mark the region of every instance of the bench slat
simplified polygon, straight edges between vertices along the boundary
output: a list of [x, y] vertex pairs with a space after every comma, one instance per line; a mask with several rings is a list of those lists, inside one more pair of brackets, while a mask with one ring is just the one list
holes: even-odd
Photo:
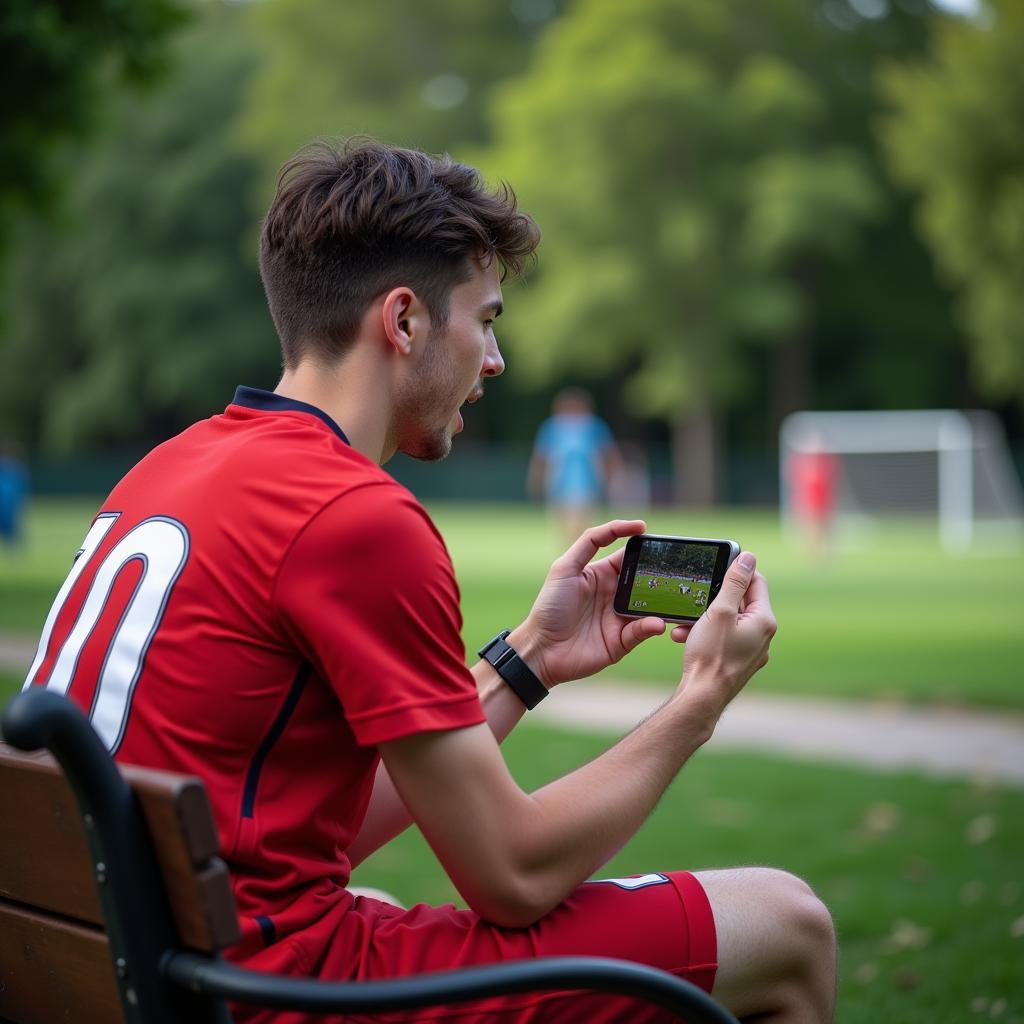
[[31, 911], [0, 900], [0, 1017], [26, 1024], [54, 1024], [61, 1021], [84, 1021], [83, 1012], [87, 1007], [88, 1020], [120, 1024], [123, 1020], [115, 976], [106, 938], [100, 930]]
[[[74, 796], [53, 758], [45, 752], [26, 754], [0, 742], [0, 896], [98, 926], [103, 922], [84, 830]], [[140, 801], [155, 847], [183, 946], [209, 953], [237, 942], [240, 932], [227, 868], [217, 855], [218, 841], [206, 790], [197, 778], [135, 767], [121, 769]]]

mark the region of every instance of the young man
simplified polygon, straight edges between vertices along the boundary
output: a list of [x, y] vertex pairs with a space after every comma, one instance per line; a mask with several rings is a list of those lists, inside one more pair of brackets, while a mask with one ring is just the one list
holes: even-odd
[[[600, 549], [645, 527], [620, 520], [589, 529], [554, 564], [526, 621], [493, 641], [470, 671], [465, 664], [457, 588], [444, 544], [420, 504], [378, 467], [399, 449], [426, 460], [444, 457], [463, 422], [459, 408], [504, 368], [492, 328], [502, 308], [500, 269], [516, 271], [537, 245], [538, 232], [508, 192], [488, 195], [471, 168], [362, 140], [340, 149], [315, 146], [286, 166], [262, 232], [261, 271], [284, 353], [285, 372], [274, 394], [241, 387], [226, 410], [155, 449], [118, 484], [99, 512], [48, 617], [28, 682], [71, 693], [119, 761], [194, 772], [207, 782], [245, 931], [232, 957], [252, 967], [335, 979], [385, 977], [534, 955], [596, 954], [647, 962], [701, 983], [741, 1016], [816, 1023], [830, 1018], [834, 986], [834, 938], [828, 914], [806, 885], [786, 873], [764, 869], [657, 873], [630, 880], [587, 881], [631, 837], [689, 756], [709, 738], [724, 707], [764, 662], [775, 627], [766, 586], [748, 555], [734, 565], [714, 606], [697, 625], [674, 628], [673, 639], [687, 642], [685, 669], [674, 697], [605, 755], [529, 795], [509, 775], [497, 744], [550, 687], [597, 672], [666, 627], [659, 618], [621, 619], [610, 608], [621, 554], [592, 561]], [[350, 870], [411, 821], [418, 824], [470, 908], [399, 907], [349, 892]], [[646, 1021], [660, 1013], [628, 1001], [573, 993], [539, 993], [409, 1017], [474, 1021]], [[236, 1019], [294, 1023], [302, 1017], [238, 1009]]]
[[577, 387], [568, 387], [559, 392], [553, 400], [552, 415], [542, 423], [537, 433], [527, 475], [527, 490], [532, 497], [544, 497], [563, 536], [570, 544], [594, 517], [594, 511], [606, 498], [611, 480], [621, 468], [622, 461], [608, 425], [595, 414], [593, 398], [587, 391]]

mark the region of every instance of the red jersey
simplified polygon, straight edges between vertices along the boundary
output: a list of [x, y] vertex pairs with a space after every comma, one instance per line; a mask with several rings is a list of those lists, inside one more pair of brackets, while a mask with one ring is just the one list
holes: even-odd
[[839, 471], [839, 460], [835, 454], [822, 450], [794, 451], [790, 456], [788, 471], [794, 508], [799, 514], [813, 518], [823, 518], [831, 512], [835, 502]]
[[320, 960], [329, 931], [335, 954], [355, 967], [361, 953], [358, 926], [346, 951], [342, 918], [350, 909], [348, 848], [365, 814], [379, 757], [375, 744], [419, 732], [470, 726], [486, 721], [460, 639], [459, 597], [451, 562], [440, 536], [416, 499], [375, 464], [350, 447], [337, 425], [312, 405], [241, 387], [225, 413], [201, 422], [151, 452], [119, 483], [102, 506], [49, 615], [27, 682], [68, 693], [86, 712], [117, 761], [197, 774], [207, 785], [243, 924], [243, 940], [231, 955], [242, 961], [286, 938], [294, 969]]

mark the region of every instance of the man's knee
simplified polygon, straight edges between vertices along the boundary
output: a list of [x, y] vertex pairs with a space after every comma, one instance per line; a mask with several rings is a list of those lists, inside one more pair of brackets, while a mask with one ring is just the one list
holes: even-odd
[[777, 886], [783, 906], [781, 913], [795, 946], [802, 947], [797, 951], [804, 961], [818, 964], [824, 961], [831, 965], [835, 959], [836, 937], [834, 923], [828, 908], [804, 880], [787, 872], [775, 870], [772, 884]]
[[835, 990], [836, 942], [834, 926], [829, 911], [807, 883], [789, 872], [768, 868], [743, 868], [697, 873], [711, 903], [718, 939], [719, 971], [714, 992], [737, 1012], [750, 1013], [801, 1006], [792, 1019], [829, 1020]]

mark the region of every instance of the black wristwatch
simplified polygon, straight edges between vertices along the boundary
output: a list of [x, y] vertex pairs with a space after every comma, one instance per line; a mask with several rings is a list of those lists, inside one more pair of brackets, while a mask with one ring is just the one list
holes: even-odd
[[527, 708], [532, 710], [548, 694], [548, 690], [512, 647], [505, 641], [511, 630], [505, 629], [478, 650], [478, 655], [490, 663]]

